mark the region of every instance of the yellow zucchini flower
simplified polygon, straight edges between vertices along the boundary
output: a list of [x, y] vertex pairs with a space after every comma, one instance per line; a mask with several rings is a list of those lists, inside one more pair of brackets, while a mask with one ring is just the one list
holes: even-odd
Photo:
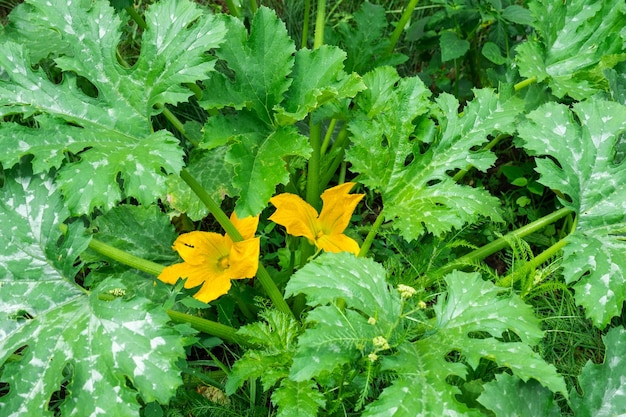
[[273, 197], [269, 200], [277, 209], [269, 219], [285, 227], [288, 234], [295, 236], [304, 236], [319, 249], [330, 252], [350, 252], [357, 255], [359, 251], [359, 246], [357, 242], [343, 233], [347, 227], [353, 212], [365, 194], [348, 194], [354, 183], [348, 182], [326, 190], [321, 196], [323, 203], [322, 211], [319, 215], [315, 209], [296, 194], [284, 193]]
[[184, 262], [172, 265], [165, 268], [157, 278], [162, 281], [173, 285], [179, 278], [186, 278], [185, 288], [192, 288], [202, 284], [202, 288], [193, 296], [199, 300], [207, 303], [227, 293], [231, 286], [231, 279], [253, 278], [257, 272], [260, 249], [260, 239], [254, 237], [259, 221], [259, 216], [238, 219], [234, 211], [230, 219], [245, 240], [236, 243], [227, 235], [221, 235], [217, 233], [196, 231], [180, 235], [171, 247], [178, 252]]

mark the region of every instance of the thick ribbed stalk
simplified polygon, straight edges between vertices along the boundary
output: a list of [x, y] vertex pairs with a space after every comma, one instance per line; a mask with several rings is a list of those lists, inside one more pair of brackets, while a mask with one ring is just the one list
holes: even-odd
[[232, 16], [239, 18], [241, 17], [241, 11], [239, 7], [234, 0], [225, 0], [225, 2]]
[[207, 208], [227, 234], [229, 235], [234, 242], [242, 241], [243, 239], [240, 233], [232, 223], [229, 218], [220, 207], [190, 173], [185, 169], [183, 169], [180, 174], [181, 177]]
[[317, 7], [316, 19], [314, 39], [313, 49], [319, 48], [324, 42], [324, 30], [325, 16], [326, 0], [318, 0]]
[[311, 121], [310, 126], [310, 136], [309, 134], [310, 145], [312, 149], [312, 153], [308, 161], [306, 192], [306, 201], [315, 208], [318, 208], [319, 198], [320, 194], [319, 190], [320, 178], [320, 164], [321, 156], [320, 152], [321, 148], [321, 126], [319, 123], [315, 123]]
[[335, 141], [332, 145], [330, 151], [326, 154], [329, 156], [335, 155], [331, 163], [327, 167], [322, 175], [320, 175], [320, 180], [319, 184], [320, 189], [326, 189], [337, 169], [344, 160], [344, 150], [349, 145], [347, 124], [345, 124], [336, 136]]
[[410, 0], [401, 17], [397, 23], [395, 28], [392, 34], [389, 39], [390, 40], [390, 44], [387, 51], [388, 55], [392, 53], [403, 31], [406, 24], [409, 20], [419, 0]]
[[235, 343], [244, 346], [247, 344], [245, 339], [236, 334], [236, 329], [232, 327], [216, 322], [208, 320], [195, 316], [172, 310], [167, 310], [167, 313], [172, 321], [179, 323], [187, 323], [191, 325], [191, 327], [197, 330], [217, 337], [228, 342]]
[[511, 287], [517, 280], [542, 264], [546, 262], [559, 252], [567, 243], [566, 238], [560, 240], [550, 247], [526, 263], [518, 270], [506, 276], [497, 282], [497, 285], [503, 287]]
[[154, 276], [158, 276], [164, 268], [164, 266], [144, 259], [131, 254], [107, 244], [95, 239], [92, 239], [89, 244], [89, 248], [111, 259]]
[[529, 78], [524, 80], [514, 85], [514, 90], [517, 91], [518, 91], [524, 88], [528, 87], [528, 86], [537, 82], [537, 78], [535, 77], [531, 77]]
[[381, 211], [375, 221], [371, 226], [370, 230], [367, 235], [362, 246], [361, 247], [359, 252], [358, 257], [366, 257], [372, 243], [377, 235], [378, 231], [384, 220], [384, 216], [383, 211]]
[[509, 242], [516, 239], [520, 239], [543, 228], [572, 213], [573, 213], [569, 208], [562, 208], [512, 232], [459, 258], [456, 260], [443, 266], [427, 276], [424, 283], [425, 287], [430, 285], [435, 282], [438, 278], [456, 269], [481, 260], [492, 254], [509, 246]]

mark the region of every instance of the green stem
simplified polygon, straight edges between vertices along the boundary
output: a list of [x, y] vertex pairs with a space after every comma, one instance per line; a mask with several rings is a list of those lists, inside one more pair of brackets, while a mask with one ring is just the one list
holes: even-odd
[[431, 273], [425, 278], [424, 286], [428, 287], [441, 277], [455, 269], [463, 267], [470, 263], [479, 261], [496, 252], [509, 246], [508, 242], [523, 238], [523, 237], [542, 229], [547, 226], [572, 213], [571, 209], [563, 208], [541, 218], [506, 235], [451, 262]]
[[324, 30], [325, 16], [326, 0], [318, 0], [317, 6], [316, 19], [314, 40], [313, 49], [319, 48], [324, 42]]
[[507, 275], [497, 282], [497, 285], [503, 287], [511, 287], [518, 279], [547, 261], [559, 252], [567, 244], [567, 240], [565, 238], [560, 240], [550, 247], [526, 263], [519, 269], [512, 273]]
[[228, 342], [235, 343], [241, 346], [245, 346], [248, 344], [246, 340], [240, 336], [236, 334], [236, 329], [232, 327], [216, 322], [173, 310], [166, 310], [171, 320], [177, 323], [187, 323], [191, 325], [191, 327], [197, 330], [217, 337]]
[[304, 9], [303, 24], [302, 33], [301, 48], [303, 49], [307, 47], [308, 43], [309, 22], [310, 16], [310, 12], [311, 4], [310, 0], [304, 0]]
[[372, 225], [369, 232], [365, 239], [358, 255], [358, 257], [366, 257], [369, 250], [384, 220], [384, 216], [383, 211], [381, 211], [375, 221]]
[[337, 119], [332, 119], [330, 122], [325, 134], [324, 139], [321, 145], [320, 151], [320, 155], [324, 155], [327, 149], [329, 144], [332, 137], [332, 134], [335, 128], [337, 121]]
[[537, 82], [537, 78], [535, 77], [531, 77], [529, 78], [524, 80], [514, 85], [514, 90], [517, 91], [518, 91], [524, 88], [528, 87], [528, 86]]
[[292, 312], [285, 300], [282, 294], [277, 287], [275, 283], [267, 271], [261, 263], [259, 263], [256, 277], [259, 282], [274, 305], [279, 311], [288, 315], [293, 316]]
[[[186, 134], [183, 123], [166, 107], [164, 106], [158, 106], [162, 108], [162, 113], [166, 118], [173, 126], [173, 127], [181, 133], [185, 138], [191, 142], [191, 140], [189, 138]], [[192, 142], [194, 146], [198, 144], [193, 142]]]
[[334, 158], [325, 171], [319, 183], [321, 189], [325, 189], [333, 177], [337, 169], [344, 160], [344, 149], [349, 145], [347, 124], [344, 125], [338, 134], [328, 154], [329, 155], [334, 155]]
[[239, 7], [235, 2], [234, 0], [225, 0], [225, 2], [232, 16], [239, 18], [241, 17], [241, 11]]
[[147, 29], [147, 25], [142, 17], [134, 8], [135, 7], [127, 7], [123, 9], [128, 13], [132, 20], [136, 22], [136, 23], [140, 28], [144, 30]]
[[[507, 134], [500, 134], [488, 143], [483, 147], [482, 151], [490, 150], [491, 149], [495, 146], [504, 138], [510, 136]], [[453, 178], [454, 181], [457, 182], [461, 180], [473, 166], [473, 165], [469, 164], [466, 168], [461, 170], [454, 175]]]
[[181, 177], [207, 208], [221, 226], [234, 242], [242, 241], [243, 239], [240, 233], [232, 223], [229, 218], [220, 207], [190, 173], [185, 169], [183, 169], [180, 174]]
[[249, 3], [250, 9], [253, 15], [255, 14], [258, 9], [258, 6], [256, 0], [249, 0]]
[[306, 201], [312, 206], [317, 208], [319, 200], [320, 167], [321, 153], [321, 125], [318, 123], [314, 123], [311, 119], [310, 126], [310, 144], [312, 149], [312, 153], [308, 162], [308, 168], [306, 190]]
[[419, 0], [410, 0], [401, 17], [397, 23], [395, 28], [392, 34], [389, 39], [390, 43], [387, 51], [387, 55], [390, 55], [393, 51], [407, 23], [411, 17], [414, 10]]
[[89, 248], [111, 259], [154, 276], [158, 276], [164, 268], [164, 266], [133, 255], [98, 240], [92, 238], [89, 244]]
[[[321, 123], [314, 123], [311, 118], [310, 125], [310, 144], [312, 149], [312, 153], [309, 159], [307, 169], [307, 178], [305, 199], [309, 204], [317, 209], [320, 199], [320, 172], [321, 150]], [[314, 253], [313, 246], [303, 237], [300, 241], [300, 248], [301, 266], [303, 266]], [[303, 294], [299, 294], [294, 299], [292, 305], [293, 311], [297, 318], [303, 310], [305, 306], [305, 298]]]
[[[187, 183], [192, 190], [199, 198], [234, 242], [242, 241], [243, 237], [220, 207], [187, 170], [183, 169], [180, 174], [181, 178]], [[286, 314], [292, 314], [292, 313], [278, 288], [265, 268], [259, 263], [256, 277], [277, 309]]]

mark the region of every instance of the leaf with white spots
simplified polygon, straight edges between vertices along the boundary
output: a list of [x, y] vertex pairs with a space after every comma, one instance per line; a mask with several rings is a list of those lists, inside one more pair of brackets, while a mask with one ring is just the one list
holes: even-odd
[[[448, 293], [444, 296], [440, 296], [434, 310], [436, 315], [435, 334], [417, 342], [426, 346], [438, 345], [444, 355], [455, 350], [464, 356], [471, 367], [476, 368], [481, 358], [486, 358], [511, 369], [515, 375], [526, 381], [532, 377], [555, 392], [566, 393], [564, 382], [553, 366], [546, 363], [530, 348], [537, 344], [543, 336], [539, 320], [535, 317], [532, 307], [524, 303], [519, 296], [488, 281], [484, 281], [478, 273], [466, 273], [455, 271], [445, 277]], [[505, 342], [501, 339], [511, 333], [513, 338], [519, 338], [520, 342]]]
[[[106, 1], [88, 2], [58, 0], [40, 1], [32, 0], [12, 16], [14, 26], [23, 30], [34, 29], [25, 36], [0, 36], [0, 73], [5, 74], [0, 80], [0, 116], [21, 115], [25, 118], [33, 117], [31, 123], [24, 125], [13, 122], [4, 122], [1, 127], [2, 142], [0, 160], [5, 167], [11, 167], [24, 155], [34, 155], [33, 166], [37, 173], [60, 167], [68, 152], [78, 156], [72, 164], [61, 167], [60, 174], [64, 181], [62, 190], [73, 213], [87, 213], [96, 207], [111, 208], [123, 198], [131, 196], [146, 205], [167, 194], [165, 180], [168, 173], [178, 173], [183, 165], [183, 152], [177, 139], [167, 131], [152, 132], [151, 117], [161, 112], [164, 105], [186, 101], [192, 92], [182, 85], [202, 79], [213, 69], [213, 60], [206, 52], [220, 45], [225, 35], [225, 25], [188, 1], [162, 1], [150, 7], [145, 16], [147, 24], [137, 62], [131, 67], [119, 62], [116, 56], [122, 23]], [[54, 59], [55, 71], [61, 71], [61, 81], [53, 79], [36, 60], [49, 55]], [[47, 43], [46, 34], [62, 33], [62, 38]], [[48, 45], [49, 50], [43, 52], [42, 45]]]
[[[349, 363], [372, 352], [372, 338], [390, 333], [397, 327], [397, 319], [400, 314], [401, 302], [398, 292], [390, 288], [386, 281], [386, 271], [381, 265], [368, 258], [358, 258], [348, 253], [324, 253], [306, 265], [292, 276], [286, 287], [286, 296], [305, 294], [309, 305], [317, 307], [307, 315], [307, 322], [315, 324], [300, 337], [290, 377], [297, 381], [303, 381], [326, 371], [331, 371], [338, 366]], [[336, 305], [341, 298], [346, 305], [344, 309]], [[376, 326], [369, 323], [367, 318], [375, 318]]]
[[32, 175], [27, 164], [21, 164], [7, 173], [0, 195], [0, 350], [0, 364], [3, 368], [0, 381], [8, 386], [8, 391], [0, 399], [0, 412], [3, 416], [34, 415], [48, 417], [56, 414], [47, 406], [52, 401], [63, 416], [111, 415], [120, 416], [139, 416], [140, 400], [167, 402], [182, 382], [176, 364], [184, 354], [181, 333], [169, 324], [169, 317], [162, 308], [141, 297], [117, 298], [109, 293], [113, 290], [125, 290], [125, 284], [120, 280], [110, 278], [88, 292], [73, 280], [81, 264], [77, 259], [90, 241], [80, 222], [70, 223], [64, 236], [59, 226], [70, 215], [50, 177]]
[[456, 416], [479, 417], [482, 413], [471, 409], [457, 400], [456, 396], [461, 394], [459, 388], [446, 382], [448, 377], [454, 375], [464, 378], [467, 372], [464, 365], [448, 361], [436, 350], [421, 346], [406, 344], [401, 346], [393, 356], [383, 358], [382, 369], [394, 373], [398, 376], [388, 387], [384, 389], [380, 396], [365, 407], [363, 417], [429, 417]]
[[558, 417], [562, 416], [561, 410], [555, 401], [554, 394], [534, 380], [530, 380], [525, 382], [514, 376], [507, 374], [497, 374], [495, 379], [489, 382], [484, 385], [484, 390], [478, 399], [480, 403], [490, 410], [494, 412], [496, 417], [523, 417], [527, 416], [538, 417]]
[[626, 182], [626, 163], [615, 161], [615, 149], [621, 133], [626, 129], [626, 107], [617, 103], [595, 100], [572, 105], [572, 111], [564, 105], [549, 103], [530, 113], [527, 120], [518, 126], [519, 136], [524, 142], [524, 147], [538, 155], [550, 157], [536, 159], [541, 183], [566, 195], [559, 199], [564, 206], [576, 212], [577, 218], [576, 230], [566, 238], [568, 243], [564, 250], [563, 273], [567, 283], [574, 283], [576, 301], [585, 308], [588, 315], [597, 326], [604, 327], [615, 316], [620, 314], [626, 295], [626, 242], [623, 237], [626, 232], [626, 194], [623, 189]]
[[369, 317], [375, 317], [386, 326], [391, 326], [400, 313], [400, 299], [398, 293], [390, 288], [386, 278], [387, 273], [381, 265], [368, 258], [358, 258], [346, 252], [339, 253], [325, 253], [308, 263], [291, 277], [285, 290], [285, 296], [289, 297], [301, 293], [307, 295], [307, 304], [311, 306], [317, 306], [335, 303], [338, 299], [342, 299], [352, 308], [365, 313]]
[[293, 173], [294, 159], [297, 165], [312, 152], [307, 139], [295, 124], [325, 104], [352, 97], [364, 87], [358, 75], [345, 73], [344, 68], [345, 53], [336, 47], [324, 46], [314, 51], [303, 49], [297, 51], [284, 23], [279, 19], [274, 11], [266, 7], [259, 7], [247, 28], [241, 19], [222, 16], [228, 28], [228, 36], [215, 55], [222, 61], [224, 70], [213, 72], [203, 84], [205, 88], [200, 104], [211, 114], [204, 127], [204, 140], [198, 145], [215, 153], [222, 144], [227, 147], [226, 163], [233, 168], [232, 184], [239, 197], [236, 207], [238, 217], [256, 215], [266, 207], [278, 184], [287, 184]]
[[528, 7], [534, 18], [533, 25], [539, 36], [531, 38], [517, 47], [517, 60], [521, 75], [528, 78], [536, 77], [539, 82], [546, 80], [557, 98], [568, 95], [578, 100], [582, 100], [590, 97], [599, 91], [608, 90], [608, 81], [603, 71], [623, 61], [623, 29], [626, 25], [626, 3], [622, 0], [609, 0], [594, 2], [583, 0], [570, 0], [566, 1], [530, 1]]
[[625, 381], [626, 369], [626, 330], [622, 327], [610, 329], [603, 339], [606, 348], [604, 361], [601, 365], [588, 361], [582, 370], [579, 379], [582, 396], [574, 390], [571, 393], [571, 405], [577, 417], [598, 417], [623, 416], [626, 409], [626, 385]]
[[[459, 169], [466, 169], [470, 164], [483, 171], [493, 164], [495, 157], [491, 152], [472, 150], [488, 142], [489, 135], [513, 131], [515, 119], [522, 109], [521, 101], [513, 98], [501, 100], [491, 89], [475, 90], [475, 99], [468, 103], [462, 114], [458, 113], [459, 103], [452, 95], [442, 94], [433, 104], [428, 100], [429, 90], [417, 77], [400, 79], [395, 70], [388, 68], [379, 68], [363, 76], [368, 89], [355, 99], [361, 113], [348, 127], [355, 138], [345, 158], [352, 164], [351, 170], [358, 173], [360, 182], [380, 192], [383, 200], [385, 218], [391, 220], [407, 240], [416, 239], [427, 231], [439, 235], [477, 220], [480, 215], [496, 221], [502, 221], [498, 212], [499, 200], [485, 191], [456, 183], [449, 174]], [[429, 112], [437, 121], [438, 127], [428, 116]]]
[[[514, 375], [525, 381], [534, 379], [550, 390], [567, 395], [564, 379], [531, 348], [542, 339], [539, 320], [533, 315], [533, 309], [508, 289], [501, 288], [488, 281], [484, 281], [478, 273], [466, 273], [455, 271], [445, 277], [447, 292], [439, 296], [434, 308], [435, 317], [423, 337], [413, 343], [401, 346], [396, 353], [383, 359], [383, 368], [396, 373], [398, 377], [391, 386], [385, 389], [379, 398], [366, 408], [365, 416], [387, 416], [402, 417], [406, 416], [479, 415], [455, 398], [460, 389], [449, 383], [449, 377], [455, 375], [465, 379], [469, 368], [478, 369], [481, 359], [495, 362], [500, 367], [509, 368]], [[454, 362], [453, 357], [461, 358]]]
[[317, 417], [319, 408], [325, 405], [325, 400], [324, 396], [319, 390], [316, 383], [312, 380], [300, 382], [284, 379], [272, 395], [272, 402], [278, 405], [277, 417], [290, 417], [294, 416], [303, 417]]

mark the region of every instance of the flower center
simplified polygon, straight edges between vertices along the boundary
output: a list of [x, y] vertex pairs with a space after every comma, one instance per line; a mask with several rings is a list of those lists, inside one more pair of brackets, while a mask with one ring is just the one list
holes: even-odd
[[227, 255], [228, 256], [224, 256], [218, 260], [218, 267], [223, 270], [225, 270], [229, 268], [230, 267], [229, 256]]

